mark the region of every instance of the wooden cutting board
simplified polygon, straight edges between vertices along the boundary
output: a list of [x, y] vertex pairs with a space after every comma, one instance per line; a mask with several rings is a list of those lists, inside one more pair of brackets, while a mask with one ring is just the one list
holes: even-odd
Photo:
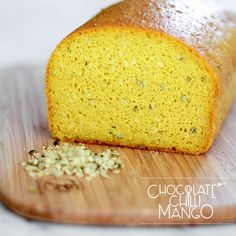
[[[41, 150], [42, 146], [53, 143], [47, 125], [47, 121], [44, 88], [44, 67], [19, 67], [0, 71], [0, 199], [10, 209], [29, 218], [50, 221], [70, 223], [116, 225], [157, 225], [227, 223], [236, 221], [236, 103], [232, 109], [217, 140], [209, 153], [199, 157], [120, 148], [116, 148], [121, 154], [125, 167], [120, 174], [112, 176], [108, 179], [96, 178], [89, 182], [79, 178], [57, 178], [49, 177], [41, 179], [29, 178], [20, 164], [28, 158], [28, 150], [33, 149]], [[195, 198], [202, 200], [199, 204], [180, 206], [171, 206], [180, 200], [184, 201], [189, 194], [191, 200]], [[107, 150], [107, 146], [88, 145], [95, 151]], [[190, 216], [182, 214], [183, 210], [190, 211], [195, 209]], [[215, 193], [206, 190], [210, 185]], [[178, 189], [179, 193], [172, 193]], [[159, 197], [153, 196], [159, 193]], [[199, 213], [200, 217], [195, 217]], [[164, 212], [167, 208], [168, 212]]]

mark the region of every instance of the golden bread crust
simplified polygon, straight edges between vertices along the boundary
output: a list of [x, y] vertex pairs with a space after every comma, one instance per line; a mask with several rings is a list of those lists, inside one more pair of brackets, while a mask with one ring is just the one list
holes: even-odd
[[236, 32], [236, 15], [219, 8], [213, 4], [202, 0], [180, 0], [176, 1], [170, 0], [125, 0], [104, 10], [84, 25], [73, 32], [72, 34], [85, 29], [111, 26], [116, 27], [116, 26], [140, 28], [153, 30], [166, 33], [184, 42], [190, 47], [198, 52], [209, 64], [221, 80], [223, 86], [229, 82], [231, 76], [234, 72], [236, 65], [236, 46], [235, 42]]

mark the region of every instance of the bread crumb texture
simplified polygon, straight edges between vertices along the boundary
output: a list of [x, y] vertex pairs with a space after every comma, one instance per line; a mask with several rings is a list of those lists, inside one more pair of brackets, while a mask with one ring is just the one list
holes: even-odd
[[49, 109], [49, 117], [51, 129], [53, 136], [61, 140], [80, 140], [86, 142], [97, 142], [123, 146], [140, 147], [155, 149], [169, 150], [190, 153], [198, 153], [205, 149], [212, 131], [212, 110], [215, 104], [216, 85], [205, 65], [190, 49], [177, 41], [160, 34], [133, 29], [106, 28], [81, 32], [72, 37], [68, 37], [55, 51], [50, 61], [48, 69], [47, 90]]

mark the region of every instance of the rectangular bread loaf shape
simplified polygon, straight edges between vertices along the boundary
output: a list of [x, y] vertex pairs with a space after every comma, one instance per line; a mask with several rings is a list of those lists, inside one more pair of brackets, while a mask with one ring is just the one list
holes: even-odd
[[195, 0], [125, 0], [106, 9], [62, 40], [52, 54], [47, 66], [46, 79], [46, 90], [49, 126], [53, 137], [63, 141], [93, 143], [144, 149], [165, 151], [197, 155], [207, 152], [213, 143], [232, 104], [236, 88], [236, 16], [207, 1]]

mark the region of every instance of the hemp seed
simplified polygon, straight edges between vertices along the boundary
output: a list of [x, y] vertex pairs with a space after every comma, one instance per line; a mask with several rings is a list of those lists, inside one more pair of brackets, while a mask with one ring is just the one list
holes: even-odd
[[119, 158], [119, 153], [113, 150], [108, 149], [102, 153], [96, 153], [86, 148], [84, 144], [75, 145], [67, 143], [58, 143], [51, 146], [43, 147], [42, 153], [38, 153], [38, 152], [32, 149], [29, 153], [30, 157], [27, 161], [22, 163], [22, 165], [29, 175], [33, 177], [52, 176], [59, 177], [65, 175], [72, 176], [83, 177], [87, 180], [91, 180], [94, 176], [95, 177], [99, 175], [106, 178], [108, 177], [108, 174], [115, 174], [119, 173], [124, 166], [122, 162]]

